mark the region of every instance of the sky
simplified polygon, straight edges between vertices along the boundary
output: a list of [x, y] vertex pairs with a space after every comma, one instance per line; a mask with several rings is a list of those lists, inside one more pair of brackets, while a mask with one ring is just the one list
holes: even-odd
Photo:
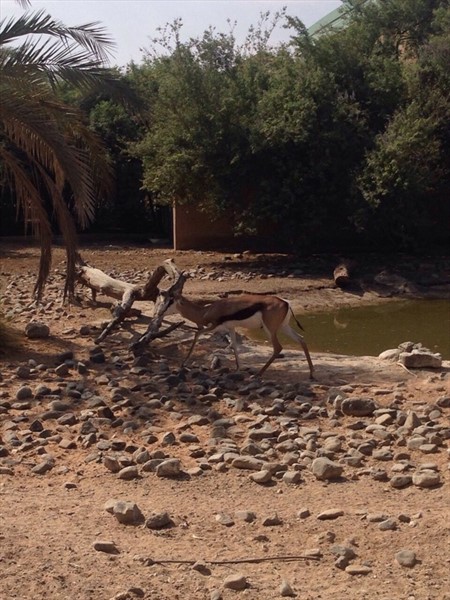
[[[182, 18], [181, 40], [199, 36], [209, 27], [213, 25], [218, 33], [228, 33], [230, 29], [227, 19], [237, 22], [234, 33], [238, 43], [243, 42], [249, 27], [258, 24], [260, 13], [268, 11], [272, 14], [286, 6], [288, 16], [296, 16], [308, 27], [342, 4], [340, 0], [147, 0], [31, 0], [31, 11], [46, 10], [52, 17], [61, 21], [68, 27], [100, 21], [116, 44], [111, 60], [112, 65], [124, 66], [132, 61], [140, 63], [143, 56], [142, 49], [150, 48], [152, 39], [158, 35], [157, 29], [178, 18]], [[16, 17], [25, 12], [15, 0], [0, 0], [0, 20]], [[271, 40], [273, 44], [289, 40], [289, 32], [280, 26], [272, 34]]]

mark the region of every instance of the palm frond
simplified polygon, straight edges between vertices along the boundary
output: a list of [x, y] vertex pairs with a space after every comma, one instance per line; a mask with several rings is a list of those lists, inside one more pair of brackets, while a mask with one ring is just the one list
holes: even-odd
[[0, 46], [14, 41], [25, 36], [52, 36], [67, 44], [69, 40], [75, 41], [76, 45], [86, 50], [93, 56], [94, 60], [104, 63], [108, 61], [111, 50], [115, 47], [115, 43], [107, 34], [105, 28], [96, 22], [76, 27], [67, 27], [61, 22], [54, 19], [43, 10], [33, 13], [27, 13], [17, 18], [3, 19], [0, 23]]

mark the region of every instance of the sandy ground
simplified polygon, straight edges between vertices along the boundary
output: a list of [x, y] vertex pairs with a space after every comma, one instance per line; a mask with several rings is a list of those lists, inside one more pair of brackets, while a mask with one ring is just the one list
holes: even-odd
[[[302, 352], [290, 351], [268, 371], [253, 400], [240, 387], [252, 382], [252, 373], [267, 357], [269, 350], [244, 339], [242, 350], [243, 380], [211, 404], [184, 400], [200, 393], [194, 382], [194, 368], [211, 375], [210, 392], [224, 381], [208, 369], [214, 352], [227, 368], [234, 368], [228, 351], [212, 338], [201, 341], [184, 385], [172, 388], [161, 382], [161, 393], [147, 394], [138, 384], [159, 386], [162, 363], [175, 375], [192, 332], [180, 329], [175, 339], [155, 341], [153, 361], [146, 373], [132, 372], [127, 349], [131, 340], [148, 326], [151, 304], [136, 305], [143, 314], [130, 320], [102, 344], [107, 362], [92, 365], [82, 377], [72, 370], [64, 377], [54, 372], [56, 357], [68, 349], [86, 363], [95, 335], [79, 335], [82, 326], [98, 327], [110, 318], [109, 300], [102, 296], [94, 307], [86, 294], [80, 307], [61, 308], [58, 300], [64, 267], [62, 250], [57, 248], [45, 311], [29, 307], [38, 253], [35, 247], [10, 246], [1, 248], [1, 287], [4, 309], [9, 310], [17, 300], [22, 308], [13, 319], [21, 347], [0, 359], [0, 599], [102, 600], [143, 598], [149, 600], [243, 598], [267, 600], [290, 595], [303, 600], [450, 600], [450, 486], [448, 429], [450, 408], [442, 399], [450, 396], [450, 362], [445, 362], [442, 369], [410, 372], [378, 358], [312, 354], [317, 376], [310, 382]], [[320, 481], [311, 472], [307, 458], [297, 461], [301, 479], [294, 484], [275, 476], [264, 486], [250, 479], [250, 471], [212, 462], [198, 470], [199, 456], [209, 457], [217, 448], [211, 445], [213, 410], [218, 418], [235, 420], [227, 436], [239, 445], [251, 421], [259, 419], [285, 427], [272, 410], [277, 397], [285, 398], [289, 408], [299, 405], [300, 399], [325, 410], [314, 417], [294, 416], [277, 442], [296, 439], [288, 428], [315, 428], [321, 435], [306, 450], [317, 454], [327, 437], [339, 438], [347, 451], [360, 434], [362, 442], [372, 436], [357, 426], [357, 417], [334, 415], [330, 400], [336, 393], [374, 399], [378, 406], [418, 414], [422, 427], [438, 428], [441, 443], [429, 454], [405, 446], [398, 433], [398, 423], [388, 423], [385, 437], [377, 440], [378, 448], [393, 453], [387, 461], [366, 457], [360, 468], [345, 467], [343, 476], [333, 481]], [[209, 298], [231, 291], [273, 292], [289, 299], [298, 311], [388, 301], [397, 295], [390, 288], [373, 283], [373, 274], [387, 268], [389, 261], [369, 263], [351, 289], [341, 290], [333, 284], [332, 271], [339, 256], [292, 261], [291, 257], [203, 252], [174, 252], [169, 249], [114, 247], [82, 249], [83, 258], [95, 266], [130, 281], [140, 281], [165, 258], [173, 258], [179, 267], [192, 271], [184, 292]], [[129, 407], [115, 400], [111, 377], [132, 393], [125, 398], [135, 407], [167, 394], [173, 406], [155, 410], [152, 420], [130, 429], [102, 424], [94, 444], [88, 444], [79, 429], [91, 413], [85, 402], [68, 403], [78, 423], [69, 427], [43, 415], [55, 397], [32, 398], [20, 407], [15, 401], [19, 390], [26, 384], [34, 391], [39, 384], [63, 388], [62, 401], [71, 383], [102, 397], [107, 407], [123, 417]], [[131, 462], [132, 450], [142, 449], [180, 459], [185, 473], [193, 474], [169, 480], [141, 470], [137, 479], [123, 480], [105, 468], [98, 445], [102, 440], [123, 442]], [[134, 501], [145, 516], [168, 511], [172, 525], [156, 531], [143, 524], [123, 525], [104, 509], [110, 499]], [[427, 467], [440, 474], [439, 484], [425, 489], [412, 484], [397, 490], [389, 484], [393, 472], [414, 472]], [[52, 334], [46, 340], [30, 340], [22, 333], [27, 322], [35, 317], [48, 323]], [[405, 261], [401, 274], [442, 272], [442, 264]], [[350, 567], [361, 567], [362, 575], [336, 566], [337, 546], [353, 550]], [[413, 567], [400, 566], [394, 555], [405, 548], [417, 556]], [[47, 364], [45, 372], [33, 371], [25, 380], [18, 375], [18, 368], [29, 365]], [[241, 574], [245, 579], [245, 590], [227, 589], [227, 577]], [[54, 467], [40, 475], [31, 470], [50, 454], [54, 460]], [[115, 543], [114, 553], [98, 552], [92, 545], [100, 539]], [[282, 462], [286, 456], [274, 441], [268, 456]], [[394, 521], [393, 529], [381, 530], [375, 514]], [[187, 445], [179, 441], [181, 431], [195, 434], [197, 441]], [[337, 509], [343, 513], [328, 521], [318, 517], [323, 511]], [[189, 425], [189, 417], [207, 415], [207, 425]], [[169, 447], [161, 440], [166, 433], [174, 433], [178, 441]], [[49, 438], [29, 427], [40, 420]], [[252, 522], [243, 521], [238, 511], [254, 512]], [[122, 372], [114, 369], [114, 356], [125, 362]], [[156, 439], [152, 442], [142, 434], [151, 426]], [[21, 446], [10, 443], [11, 431], [19, 437]], [[435, 286], [426, 292], [435, 295], [447, 292]], [[277, 524], [264, 524], [264, 519], [277, 515]], [[369, 416], [363, 426], [375, 425], [375, 416]], [[388, 475], [380, 480], [374, 474], [381, 469]], [[423, 287], [414, 287], [415, 296], [425, 293]], [[61, 439], [73, 442], [72, 448], [61, 445]], [[337, 462], [344, 456], [337, 450], [333, 459]], [[231, 517], [226, 525], [216, 515]], [[245, 410], [239, 400], [249, 401]], [[204, 568], [192, 567], [198, 561]]]

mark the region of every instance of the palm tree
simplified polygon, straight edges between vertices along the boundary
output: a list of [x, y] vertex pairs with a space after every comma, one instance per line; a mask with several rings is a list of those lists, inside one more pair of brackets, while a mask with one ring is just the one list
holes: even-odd
[[[15, 19], [3, 19], [0, 23], [0, 189], [10, 188], [25, 222], [31, 224], [33, 233], [38, 237], [41, 249], [39, 270], [34, 291], [37, 297], [41, 296], [51, 265], [52, 233], [52, 219], [56, 220], [65, 243], [67, 258], [67, 272], [64, 296], [73, 294], [77, 244], [75, 219], [83, 229], [94, 217], [94, 205], [108, 189], [111, 178], [105, 152], [100, 140], [88, 129], [81, 111], [61, 101], [57, 93], [58, 84], [66, 83], [83, 91], [108, 87], [119, 81], [119, 74], [106, 68], [108, 54], [113, 44], [97, 22], [75, 27], [67, 27], [42, 11], [34, 13], [27, 12]], [[28, 0], [20, 0], [23, 7], [29, 6]]]

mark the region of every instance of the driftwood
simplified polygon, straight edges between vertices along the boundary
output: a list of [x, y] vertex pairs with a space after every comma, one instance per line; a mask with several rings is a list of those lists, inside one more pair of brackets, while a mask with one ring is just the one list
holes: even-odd
[[113, 329], [128, 316], [134, 302], [139, 301], [150, 301], [155, 302], [159, 293], [158, 285], [168, 271], [162, 266], [158, 266], [148, 279], [144, 284], [132, 284], [109, 276], [99, 269], [92, 267], [86, 263], [79, 256], [79, 263], [77, 269], [77, 281], [91, 290], [94, 303], [98, 292], [121, 302], [113, 309], [113, 318], [108, 324], [95, 341], [97, 343], [101, 342]]
[[350, 284], [351, 278], [351, 274], [350, 276], [352, 265], [350, 261], [344, 261], [334, 268], [333, 276], [335, 283], [338, 287], [344, 287]]
[[175, 294], [181, 293], [186, 279], [186, 275], [178, 269], [172, 259], [165, 260], [162, 266], [157, 268], [162, 268], [174, 281], [171, 287], [163, 294], [159, 294], [155, 304], [153, 318], [146, 331], [138, 340], [131, 345], [131, 350], [136, 354], [140, 353], [147, 343], [158, 337], [163, 337], [185, 322], [181, 322], [170, 326], [165, 330], [160, 332], [161, 327], [165, 313], [173, 301]]

